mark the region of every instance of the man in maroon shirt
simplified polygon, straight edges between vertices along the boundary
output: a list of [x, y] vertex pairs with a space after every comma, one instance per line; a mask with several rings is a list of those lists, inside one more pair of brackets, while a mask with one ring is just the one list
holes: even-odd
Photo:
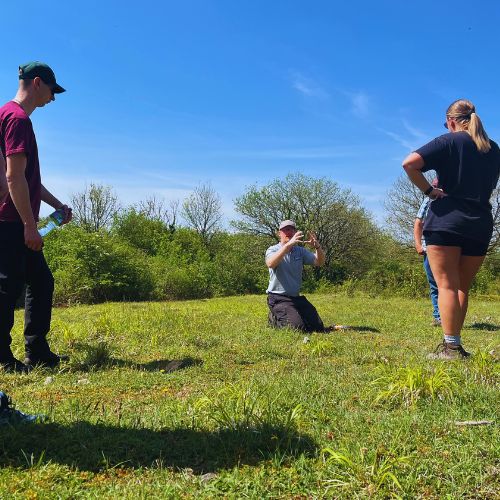
[[[0, 174], [0, 365], [5, 371], [26, 372], [31, 366], [40, 365], [56, 367], [62, 358], [51, 351], [46, 339], [50, 326], [54, 280], [42, 253], [43, 241], [37, 229], [41, 201], [64, 211], [64, 223], [71, 221], [71, 209], [52, 195], [41, 182], [37, 145], [30, 116], [34, 110], [55, 100], [55, 95], [65, 91], [56, 81], [54, 73], [50, 67], [43, 63], [35, 61], [19, 67], [19, 87], [14, 99], [0, 108], [0, 145], [1, 149]], [[23, 363], [15, 358], [10, 348], [11, 340], [10, 332], [14, 323], [14, 307], [24, 285], [26, 285], [25, 312], [25, 327], [24, 331], [26, 358]]]

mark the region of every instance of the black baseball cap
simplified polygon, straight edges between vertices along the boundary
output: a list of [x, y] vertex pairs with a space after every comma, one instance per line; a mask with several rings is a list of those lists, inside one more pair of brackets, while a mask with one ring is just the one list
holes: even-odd
[[32, 79], [39, 77], [45, 83], [51, 87], [53, 93], [57, 94], [65, 92], [64, 88], [57, 84], [54, 72], [47, 64], [37, 61], [33, 61], [19, 66], [19, 80]]

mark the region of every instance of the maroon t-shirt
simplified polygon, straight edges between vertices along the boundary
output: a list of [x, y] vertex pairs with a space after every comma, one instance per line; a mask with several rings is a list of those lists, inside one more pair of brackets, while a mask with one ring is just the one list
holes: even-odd
[[[17, 153], [25, 153], [27, 160], [25, 175], [28, 185], [30, 201], [35, 221], [39, 220], [39, 212], [41, 201], [41, 180], [37, 144], [31, 121], [29, 117], [20, 105], [13, 101], [10, 101], [0, 108], [0, 147], [4, 158]], [[0, 221], [20, 221], [21, 219], [9, 193], [4, 200], [0, 200]]]

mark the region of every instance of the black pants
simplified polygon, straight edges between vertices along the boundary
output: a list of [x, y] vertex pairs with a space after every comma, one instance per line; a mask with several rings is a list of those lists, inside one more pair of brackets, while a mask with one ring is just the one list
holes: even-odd
[[50, 351], [46, 338], [50, 328], [52, 301], [54, 286], [54, 280], [42, 251], [35, 252], [27, 248], [24, 242], [24, 229], [22, 223], [8, 222], [0, 222], [0, 361], [5, 361], [13, 358], [10, 346], [12, 340], [10, 333], [14, 323], [14, 311], [17, 300], [26, 284], [25, 309], [25, 326], [24, 330], [26, 355], [43, 358]]
[[320, 332], [325, 330], [324, 325], [315, 307], [303, 296], [292, 297], [278, 294], [269, 293], [267, 300], [270, 311], [269, 314], [269, 325], [276, 328], [282, 328], [287, 327], [300, 330], [306, 332]]

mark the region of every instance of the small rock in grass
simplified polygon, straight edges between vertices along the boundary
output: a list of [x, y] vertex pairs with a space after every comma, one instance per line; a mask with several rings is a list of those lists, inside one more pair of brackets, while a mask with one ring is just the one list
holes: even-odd
[[216, 478], [217, 476], [217, 474], [213, 473], [207, 473], [200, 476], [201, 483], [202, 482], [208, 482]]
[[310, 342], [310, 338], [307, 336], [305, 336], [303, 340], [304, 345], [305, 344]]
[[46, 377], [44, 381], [44, 385], [48, 385], [52, 383], [53, 383], [54, 379], [55, 378], [51, 376], [47, 376], [49, 377]]
[[77, 380], [77, 385], [85, 385], [90, 383], [90, 380], [86, 378], [81, 379]]

